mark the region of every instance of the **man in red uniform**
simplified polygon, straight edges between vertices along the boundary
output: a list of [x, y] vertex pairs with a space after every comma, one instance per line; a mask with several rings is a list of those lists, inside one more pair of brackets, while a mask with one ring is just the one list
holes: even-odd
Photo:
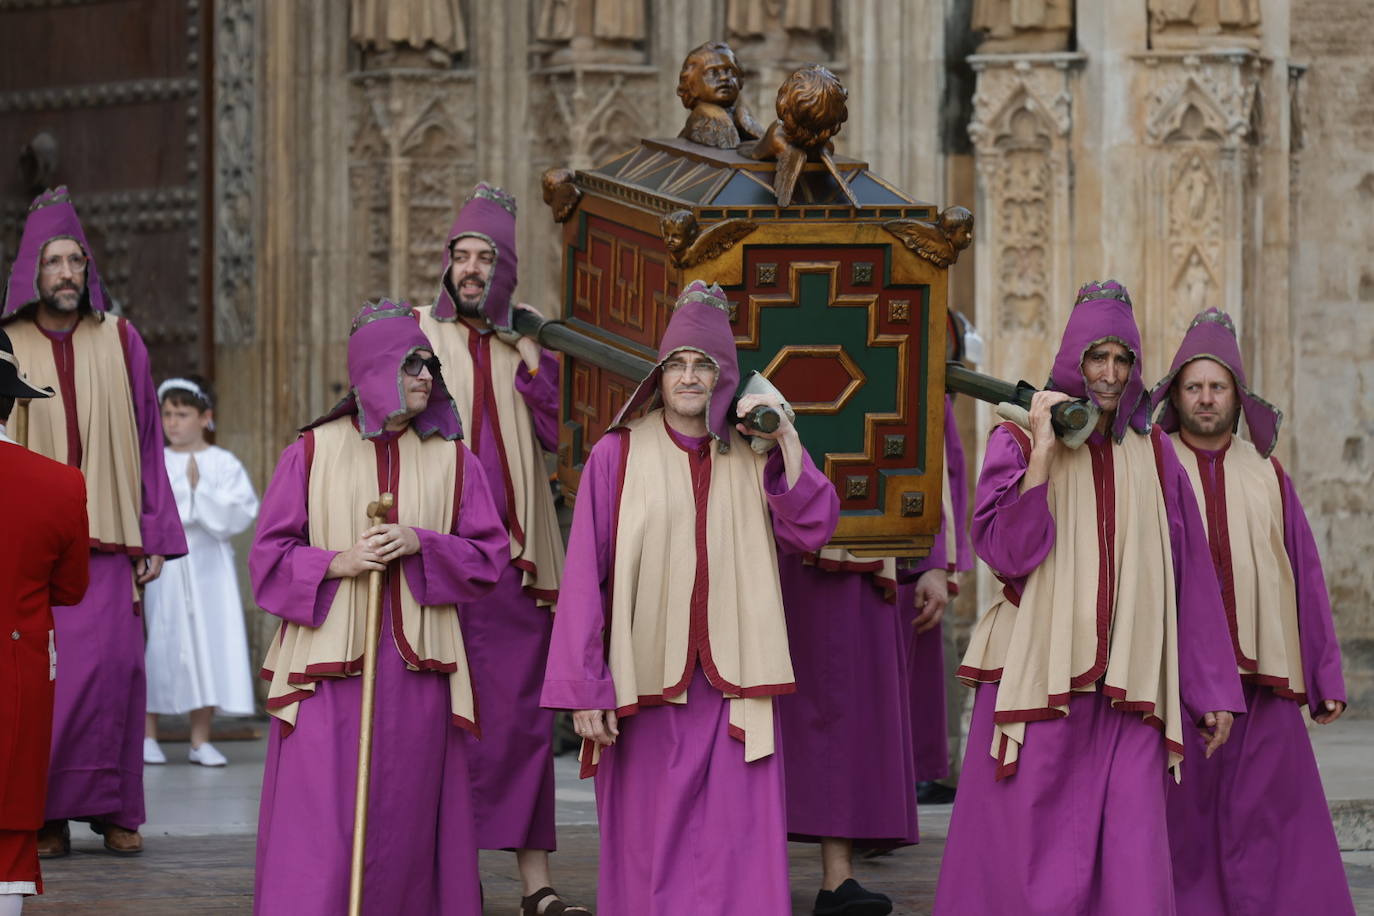
[[82, 599], [88, 583], [88, 547], [85, 484], [80, 471], [36, 454], [14, 443], [5, 432], [17, 398], [51, 398], [52, 390], [35, 388], [22, 376], [8, 336], [0, 330], [0, 479], [4, 485], [6, 514], [15, 526], [23, 519], [24, 537], [7, 538], [0, 560], [0, 916], [18, 916], [24, 896], [42, 892], [35, 831], [43, 824], [53, 715], [55, 660], [52, 606], [74, 605]]

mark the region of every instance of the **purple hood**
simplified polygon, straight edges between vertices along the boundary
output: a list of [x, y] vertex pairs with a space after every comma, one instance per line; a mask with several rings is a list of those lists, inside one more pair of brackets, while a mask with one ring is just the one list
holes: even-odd
[[695, 280], [680, 295], [660, 344], [658, 364], [640, 384], [615, 417], [611, 428], [622, 425], [628, 417], [642, 407], [653, 403], [658, 396], [663, 364], [674, 352], [692, 350], [710, 357], [720, 368], [711, 396], [707, 419], [710, 433], [717, 439], [721, 451], [727, 451], [730, 443], [729, 432], [735, 423], [729, 411], [739, 384], [738, 360], [734, 336], [731, 328], [726, 295], [718, 285]]
[[1169, 397], [1176, 376], [1188, 362], [1201, 358], [1210, 359], [1224, 366], [1233, 376], [1252, 443], [1263, 456], [1268, 457], [1277, 445], [1279, 428], [1282, 420], [1282, 412], [1249, 390], [1233, 321], [1227, 313], [1210, 307], [1193, 318], [1167, 375], [1152, 390], [1152, 403], [1155, 410], [1163, 409], [1158, 414], [1158, 422], [1164, 430], [1171, 433], [1179, 429], [1180, 419]]
[[[342, 416], [357, 415], [359, 431], [364, 438], [373, 438], [381, 434], [389, 420], [405, 411], [402, 363], [417, 350], [434, 350], [420, 327], [417, 314], [408, 303], [383, 302], [365, 304], [353, 321], [348, 346], [347, 361], [351, 390], [332, 410], [304, 427], [302, 432]], [[427, 407], [410, 421], [411, 427], [423, 438], [437, 434], [448, 440], [462, 439], [462, 428], [457, 409], [440, 376], [436, 375]]]
[[452, 289], [449, 275], [452, 264], [452, 245], [458, 239], [470, 236], [482, 239], [492, 246], [496, 254], [491, 275], [478, 308], [495, 330], [509, 330], [511, 326], [512, 299], [518, 280], [518, 262], [516, 244], [516, 202], [514, 197], [499, 187], [480, 182], [476, 185], [453, 223], [445, 250], [445, 262], [440, 289], [432, 313], [437, 320], [453, 321], [457, 319], [456, 291]]
[[1118, 441], [1122, 441], [1128, 427], [1142, 434], [1150, 430], [1150, 399], [1142, 379], [1142, 352], [1140, 334], [1134, 318], [1130, 296], [1126, 288], [1114, 280], [1087, 283], [1079, 290], [1056, 357], [1048, 387], [1076, 398], [1092, 397], [1081, 369], [1084, 356], [1094, 345], [1106, 341], [1118, 342], [1132, 354], [1133, 362], [1128, 380], [1123, 390], [1111, 428], [1112, 436]]
[[39, 263], [45, 246], [54, 239], [70, 239], [78, 242], [88, 259], [86, 275], [87, 287], [86, 299], [93, 311], [107, 312], [108, 304], [94, 257], [65, 185], [39, 195], [31, 203], [16, 257], [11, 269], [0, 320], [11, 318], [17, 312], [38, 300]]

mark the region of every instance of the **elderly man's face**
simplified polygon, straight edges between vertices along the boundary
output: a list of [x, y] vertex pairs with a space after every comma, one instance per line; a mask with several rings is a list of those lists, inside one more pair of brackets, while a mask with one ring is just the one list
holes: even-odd
[[1239, 408], [1239, 400], [1233, 377], [1227, 368], [1210, 359], [1198, 358], [1186, 364], [1176, 378], [1171, 396], [1179, 415], [1180, 423], [1185, 431], [1201, 438], [1221, 437], [1234, 428]]
[[39, 264], [38, 290], [41, 302], [58, 312], [69, 313], [77, 310], [86, 285], [87, 259], [79, 244], [72, 239], [56, 239], [47, 244], [40, 255]]
[[449, 280], [461, 306], [475, 309], [482, 301], [486, 287], [489, 282], [497, 253], [485, 240], [472, 236], [465, 236], [455, 241], [451, 248], [451, 266], [449, 270]]
[[740, 89], [740, 82], [738, 72], [729, 58], [720, 52], [711, 51], [698, 56], [690, 79], [691, 91], [698, 101], [704, 101], [723, 106], [733, 105], [738, 97]]
[[719, 371], [714, 361], [702, 354], [690, 351], [679, 351], [670, 355], [664, 364], [660, 385], [660, 389], [665, 408], [668, 412], [685, 418], [700, 417], [705, 415], [709, 406], [711, 393], [718, 377]]
[[1130, 375], [1133, 359], [1127, 348], [1117, 342], [1105, 341], [1093, 345], [1084, 356], [1081, 367], [1085, 380], [1094, 400], [1105, 413], [1117, 410], [1125, 385]]

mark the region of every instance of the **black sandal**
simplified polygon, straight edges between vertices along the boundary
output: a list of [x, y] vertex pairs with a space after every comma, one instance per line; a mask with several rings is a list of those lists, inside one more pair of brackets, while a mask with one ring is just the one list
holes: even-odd
[[570, 905], [563, 901], [552, 887], [545, 887], [521, 899], [521, 916], [540, 916], [539, 904], [549, 897], [555, 898], [543, 909], [543, 916], [560, 916], [579, 913], [591, 915], [591, 911], [584, 906], [576, 905]]

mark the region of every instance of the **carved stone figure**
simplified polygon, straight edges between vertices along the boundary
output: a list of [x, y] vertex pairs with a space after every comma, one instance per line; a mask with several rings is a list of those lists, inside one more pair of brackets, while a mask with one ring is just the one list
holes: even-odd
[[450, 67], [452, 56], [467, 51], [467, 38], [459, 0], [351, 0], [350, 14], [351, 38], [365, 53], [365, 60], [371, 67], [429, 65], [440, 69]]
[[969, 246], [972, 240], [974, 216], [968, 209], [960, 206], [953, 206], [941, 212], [935, 222], [906, 219], [889, 221], [883, 225], [885, 229], [902, 240], [906, 247], [940, 267], [946, 267], [956, 262], [960, 252]]
[[858, 205], [847, 184], [840, 176], [831, 158], [833, 151], [832, 139], [847, 119], [847, 91], [831, 71], [819, 65], [812, 65], [793, 72], [779, 89], [776, 104], [777, 118], [756, 142], [742, 144], [739, 148], [740, 155], [759, 160], [776, 160], [774, 190], [780, 206], [789, 206], [804, 164], [809, 160], [824, 162], [841, 189], [854, 205]]
[[987, 36], [978, 47], [978, 53], [1004, 53], [1062, 51], [1069, 49], [1073, 22], [1073, 0], [974, 0], [972, 12], [972, 30], [986, 32]]
[[755, 230], [758, 224], [754, 221], [745, 219], [729, 219], [715, 224], [701, 234], [695, 215], [686, 209], [669, 212], [660, 219], [660, 230], [665, 246], [674, 265], [680, 268], [687, 268], [719, 256]]
[[834, 25], [834, 9], [833, 0], [728, 0], [726, 10], [726, 26], [729, 34], [744, 37], [756, 37], [765, 35], [775, 24], [789, 30], [812, 32], [832, 32]]
[[1151, 46], [1155, 48], [1258, 47], [1261, 21], [1260, 0], [1149, 0]]
[[631, 42], [643, 40], [646, 36], [646, 10], [644, 0], [539, 0], [535, 19], [535, 37], [541, 41], [552, 42], [568, 42], [580, 37], [593, 37], [613, 42]]
[[680, 73], [677, 93], [683, 104], [691, 112], [679, 136], [690, 141], [722, 149], [734, 149], [742, 139], [758, 138], [764, 132], [741, 97], [742, 72], [729, 45], [719, 41], [712, 41], [695, 48], [685, 57]]
[[565, 168], [551, 168], [542, 173], [541, 180], [544, 202], [551, 208], [556, 222], [563, 223], [570, 219], [581, 200], [582, 192], [573, 183], [575, 175], [572, 170]]

